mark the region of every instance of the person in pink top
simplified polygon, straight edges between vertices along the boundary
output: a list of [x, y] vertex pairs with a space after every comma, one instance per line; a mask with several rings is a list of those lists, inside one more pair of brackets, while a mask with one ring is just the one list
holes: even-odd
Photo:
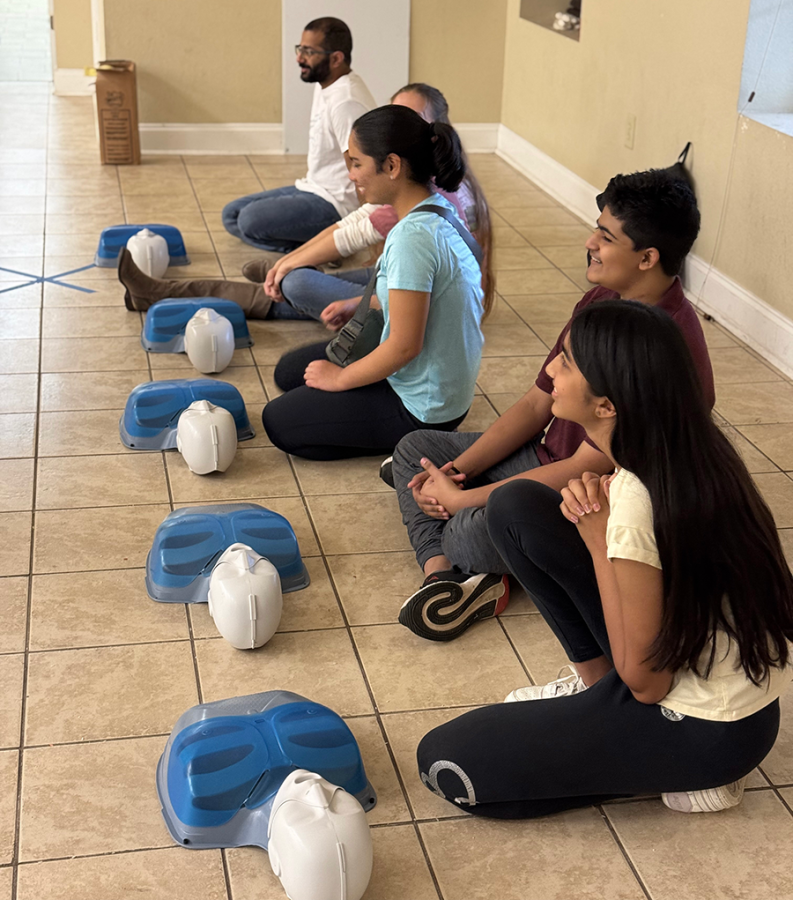
[[601, 211], [595, 231], [585, 243], [588, 254], [587, 280], [596, 286], [579, 301], [528, 392], [482, 434], [421, 431], [406, 436], [395, 448], [390, 471], [410, 540], [426, 577], [420, 589], [406, 601], [399, 613], [400, 623], [429, 640], [453, 640], [475, 621], [500, 614], [508, 603], [508, 568], [488, 534], [486, 511], [489, 495], [502, 484], [527, 478], [559, 490], [586, 471], [603, 474], [611, 470], [611, 462], [576, 423], [553, 417], [552, 382], [545, 367], [558, 356], [575, 316], [594, 303], [611, 299], [636, 300], [663, 309], [680, 328], [692, 355], [709, 409], [715, 401], [712, 369], [698, 315], [684, 295], [678, 273], [698, 233], [701, 219], [690, 183], [668, 169], [615, 176], [597, 199]]

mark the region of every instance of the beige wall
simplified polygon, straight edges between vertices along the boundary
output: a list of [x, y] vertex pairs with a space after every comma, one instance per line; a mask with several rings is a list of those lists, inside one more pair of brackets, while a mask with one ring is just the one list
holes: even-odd
[[56, 62], [58, 68], [74, 68], [83, 69], [94, 65], [92, 43], [91, 0], [53, 0], [53, 14], [55, 29], [55, 40]]
[[[697, 0], [667, 0], [657, 3], [616, 0], [585, 1], [580, 42], [570, 41], [519, 18], [519, 0], [509, 0], [501, 122], [594, 186], [603, 186], [614, 173], [671, 164], [687, 140], [694, 141], [692, 161], [704, 223], [694, 252], [709, 262], [713, 253], [735, 135], [735, 163], [724, 230], [715, 264], [719, 270], [793, 319], [793, 296], [788, 277], [793, 268], [793, 243], [788, 236], [793, 198], [793, 139], [743, 118], [736, 132], [736, 110], [750, 0]], [[627, 115], [637, 118], [634, 150], [624, 147]]]
[[[234, 0], [233, 5], [207, 0], [104, 0], [108, 58], [130, 58], [138, 64], [140, 118], [143, 123], [281, 122], [281, 0]], [[502, 75], [507, 0], [491, 0], [484, 15], [481, 0], [413, 0], [411, 14], [410, 80], [423, 80], [442, 89], [449, 100], [453, 119], [459, 122], [499, 122], [501, 109]], [[90, 0], [55, 0], [61, 2], [90, 4]]]
[[137, 62], [140, 121], [150, 123], [272, 123], [281, 121], [281, 0], [235, 0], [231, 3], [206, 0], [104, 0], [107, 58], [128, 58]]
[[413, 0], [411, 7], [410, 81], [423, 81], [441, 89], [449, 102], [452, 121], [470, 123], [491, 123], [500, 121], [507, 0], [491, 0], [486, 4], [479, 0]]
[[793, 320], [793, 239], [793, 138], [743, 117], [740, 124], [731, 186], [725, 219], [725, 225], [715, 263], [716, 268], [771, 305], [789, 319]]

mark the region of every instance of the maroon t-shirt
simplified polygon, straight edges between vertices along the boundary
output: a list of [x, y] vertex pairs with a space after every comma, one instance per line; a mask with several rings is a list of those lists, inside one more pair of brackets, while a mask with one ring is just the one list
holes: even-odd
[[[712, 369], [704, 336], [697, 313], [684, 295], [680, 279], [676, 277], [673, 283], [656, 306], [667, 313], [679, 326], [687, 343], [700, 379], [706, 401], [711, 409], [715, 401], [715, 394]], [[584, 429], [579, 425], [570, 421], [555, 418], [548, 429], [544, 441], [536, 450], [542, 465], [571, 457], [584, 440], [595, 446], [587, 437]], [[570, 330], [572, 319], [584, 308], [594, 302], [621, 298], [615, 291], [599, 286], [587, 292], [574, 309], [571, 319], [565, 326], [537, 376], [536, 385], [544, 392], [550, 394], [554, 385], [546, 372], [546, 366], [561, 352], [564, 339]]]

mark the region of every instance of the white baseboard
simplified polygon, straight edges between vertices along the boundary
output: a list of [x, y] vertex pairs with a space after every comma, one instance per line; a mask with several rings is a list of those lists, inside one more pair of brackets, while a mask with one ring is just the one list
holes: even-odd
[[[691, 253], [686, 260], [683, 279], [687, 296], [696, 307], [713, 318], [760, 354], [770, 363], [793, 378], [793, 322], [763, 300], [714, 268], [706, 279], [708, 263]], [[569, 210], [587, 222], [594, 223], [598, 214], [595, 198], [600, 191], [505, 126], [501, 124], [497, 151], [498, 155], [556, 199]]]
[[160, 124], [140, 123], [141, 148], [143, 153], [185, 155], [283, 154], [283, 126], [279, 123]]
[[[256, 123], [170, 124], [141, 123], [140, 129], [142, 153], [185, 155], [283, 154], [283, 127], [280, 123], [266, 124]], [[455, 126], [468, 153], [493, 153], [497, 149], [500, 125], [496, 123], [464, 123]]]
[[470, 154], [485, 153], [495, 153], [498, 146], [500, 123], [456, 123], [454, 126], [459, 135], [465, 151]]
[[53, 75], [53, 88], [55, 96], [90, 96], [94, 95], [95, 76], [89, 76], [85, 75], [84, 69], [72, 68], [56, 68]]
[[688, 297], [700, 311], [709, 315], [753, 349], [761, 353], [766, 360], [789, 376], [793, 378], [793, 322], [760, 298], [750, 292], [715, 268], [708, 275], [709, 264], [696, 255], [691, 254], [687, 257], [684, 269], [684, 281]]
[[587, 223], [594, 224], [599, 214], [595, 198], [600, 191], [588, 183], [573, 172], [502, 124], [499, 128], [497, 154]]

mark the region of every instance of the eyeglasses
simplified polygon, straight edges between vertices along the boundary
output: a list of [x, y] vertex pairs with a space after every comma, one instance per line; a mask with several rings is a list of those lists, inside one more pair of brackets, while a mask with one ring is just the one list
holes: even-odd
[[310, 59], [312, 57], [316, 55], [329, 55], [334, 51], [328, 51], [320, 50], [298, 44], [294, 47], [296, 56], [302, 56]]

